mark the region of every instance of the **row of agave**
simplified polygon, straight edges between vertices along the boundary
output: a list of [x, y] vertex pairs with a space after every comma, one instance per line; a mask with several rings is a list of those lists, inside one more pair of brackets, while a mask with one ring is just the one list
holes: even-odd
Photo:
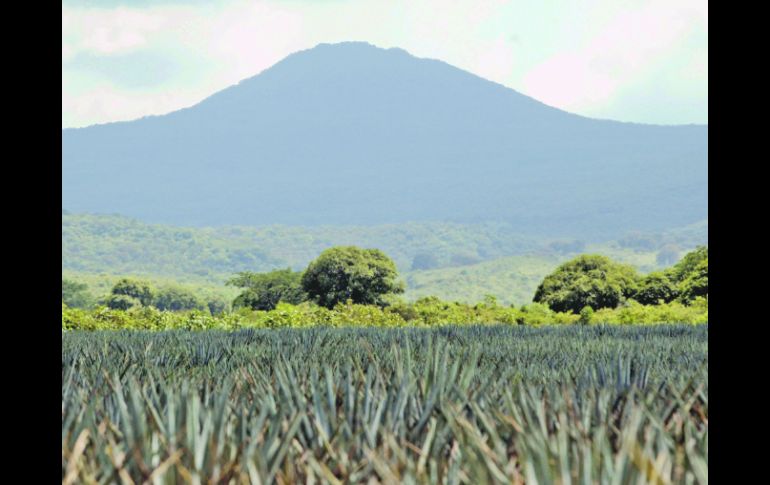
[[69, 335], [64, 338], [62, 348], [62, 483], [472, 483], [708, 483], [707, 328], [670, 326], [652, 329], [531, 329], [520, 331], [472, 327], [437, 330], [297, 330], [274, 332], [144, 334], [140, 333]]

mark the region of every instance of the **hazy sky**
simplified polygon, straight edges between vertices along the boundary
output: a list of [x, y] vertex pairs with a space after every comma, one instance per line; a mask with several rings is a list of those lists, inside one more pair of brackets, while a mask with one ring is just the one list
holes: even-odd
[[708, 122], [708, 0], [531, 0], [527, 1], [493, 0], [225, 0], [62, 0], [62, 127], [73, 127], [165, 113], [194, 104], [217, 91], [256, 74], [295, 51], [310, 48], [322, 42], [365, 41], [381, 47], [401, 47], [417, 57], [436, 58], [512, 88], [552, 106], [587, 116], [637, 122], [668, 124]]

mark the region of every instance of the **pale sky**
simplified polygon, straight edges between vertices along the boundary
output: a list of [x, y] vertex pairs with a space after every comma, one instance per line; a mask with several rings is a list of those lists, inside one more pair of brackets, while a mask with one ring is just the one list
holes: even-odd
[[418, 57], [438, 59], [567, 111], [591, 117], [657, 124], [708, 123], [708, 0], [320, 0], [98, 0], [62, 0], [62, 127], [75, 127], [165, 113], [193, 105], [216, 92], [264, 70], [291, 53], [325, 42], [365, 41], [383, 48], [399, 47]]

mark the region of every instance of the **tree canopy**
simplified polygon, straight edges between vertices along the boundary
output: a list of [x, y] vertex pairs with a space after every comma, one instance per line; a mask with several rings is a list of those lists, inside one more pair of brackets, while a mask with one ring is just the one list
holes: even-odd
[[672, 301], [677, 298], [678, 294], [676, 285], [670, 278], [666, 272], [653, 272], [642, 278], [632, 296], [637, 302], [647, 305], [655, 305], [661, 302], [667, 303]]
[[107, 296], [104, 302], [107, 307], [114, 310], [127, 310], [135, 307], [139, 307], [143, 305], [137, 298], [124, 294], [114, 294], [114, 293]]
[[596, 310], [603, 308], [614, 308], [628, 298], [644, 305], [655, 305], [677, 301], [688, 305], [699, 297], [708, 297], [708, 246], [700, 246], [687, 254], [675, 265], [663, 271], [653, 272], [640, 278], [633, 267], [617, 263], [604, 256], [594, 255], [582, 255], [562, 265], [544, 279], [538, 288], [533, 301], [547, 304], [554, 311], [578, 313], [588, 306]]
[[154, 294], [149, 284], [143, 281], [139, 281], [125, 278], [123, 278], [114, 285], [111, 291], [111, 295], [122, 295], [134, 298], [139, 301], [142, 306], [150, 306], [153, 302]]
[[638, 277], [636, 271], [632, 266], [615, 263], [605, 256], [595, 255], [581, 255], [558, 267], [554, 272], [547, 276], [537, 289], [533, 301], [547, 304], [553, 311], [579, 313], [584, 307], [589, 306], [596, 310], [603, 308], [615, 308], [634, 291]]
[[279, 302], [298, 304], [307, 299], [307, 295], [303, 289], [301, 281], [302, 273], [293, 271], [289, 268], [265, 273], [242, 272], [229, 280], [226, 284], [245, 289], [233, 302], [234, 307], [244, 307], [266, 311], [273, 310]]
[[160, 310], [179, 311], [183, 311], [196, 309], [201, 310], [207, 306], [196, 294], [189, 290], [174, 286], [169, 286], [159, 290], [153, 301], [153, 305]]
[[706, 271], [708, 266], [708, 246], [698, 246], [696, 249], [688, 253], [676, 264], [669, 270], [670, 278], [676, 283], [681, 283], [693, 273], [698, 271], [698, 266], [705, 261]]
[[332, 308], [338, 303], [350, 300], [354, 303], [384, 305], [386, 295], [404, 293], [404, 284], [397, 280], [398, 276], [396, 266], [392, 260], [378, 249], [364, 249], [353, 246], [343, 246], [326, 249], [315, 260], [310, 263], [301, 280], [303, 288], [310, 298], [322, 306]]
[[86, 284], [62, 278], [62, 302], [72, 308], [88, 308], [95, 302], [88, 290], [88, 286]]
[[680, 298], [683, 302], [688, 303], [700, 296], [704, 297], [708, 297], [708, 256], [697, 263], [680, 284]]

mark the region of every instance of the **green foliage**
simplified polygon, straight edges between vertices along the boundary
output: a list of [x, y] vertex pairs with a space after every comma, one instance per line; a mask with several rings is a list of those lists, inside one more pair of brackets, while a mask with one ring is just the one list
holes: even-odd
[[176, 286], [171, 287], [166, 287], [159, 289], [153, 300], [153, 306], [160, 310], [177, 311], [183, 311], [197, 309], [202, 310], [208, 306], [202, 301], [192, 291]]
[[115, 310], [127, 310], [136, 307], [142, 306], [141, 301], [135, 297], [124, 294], [110, 294], [105, 298], [104, 303], [108, 308]]
[[86, 284], [77, 282], [64, 278], [62, 278], [62, 302], [68, 306], [75, 308], [87, 308], [93, 305], [94, 300], [88, 291], [88, 287]]
[[213, 228], [183, 227], [144, 223], [127, 217], [112, 215], [62, 214], [62, 271], [96, 274], [151, 274], [191, 283], [220, 283], [231, 275], [244, 271], [263, 272], [282, 267], [303, 268], [322, 251], [330, 247], [351, 245], [380, 248], [393, 259], [401, 270], [407, 271], [418, 253], [433, 254], [441, 267], [448, 266], [452, 253], [460, 252], [488, 260], [537, 250], [540, 243], [536, 238], [523, 236], [518, 228], [509, 224], [493, 223], [463, 224], [443, 222], [430, 222], [376, 225], [372, 226], [274, 226], [252, 227], [226, 226]]
[[[412, 301], [432, 294], [447, 300], [471, 303], [481, 300], [484, 294], [494, 294], [505, 304], [529, 302], [543, 278], [582, 246], [579, 241], [557, 240], [522, 236], [522, 228], [498, 223], [461, 224], [433, 222], [364, 226], [336, 226], [290, 227], [285, 226], [196, 228], [147, 224], [125, 217], [110, 215], [67, 214], [62, 216], [62, 272], [64, 277], [86, 283], [95, 297], [107, 294], [117, 278], [126, 276], [151, 281], [157, 287], [169, 284], [184, 285], [206, 300], [202, 293], [221, 296], [230, 302], [240, 293], [233, 287], [224, 286], [224, 282], [239, 271], [264, 272], [279, 268], [302, 269], [324, 249], [338, 245], [380, 248], [393, 259], [408, 284], [404, 296]], [[580, 251], [603, 254], [617, 261], [633, 265], [644, 273], [661, 269], [656, 260], [657, 250], [642, 252], [607, 241], [586, 244]], [[684, 250], [707, 242], [708, 222], [703, 222], [659, 234], [660, 243], [675, 244]], [[419, 254], [431, 254], [437, 267], [411, 270], [412, 265]], [[466, 255], [483, 261], [471, 265], [451, 266], [453, 254]]]
[[677, 298], [678, 294], [677, 286], [669, 277], [667, 273], [663, 272], [653, 272], [642, 278], [638, 284], [637, 288], [633, 293], [632, 298], [645, 305], [655, 305], [661, 302], [667, 303], [672, 301]]
[[580, 311], [578, 323], [585, 325], [591, 323], [591, 321], [595, 312], [591, 306], [586, 306]]
[[234, 308], [246, 307], [257, 310], [273, 310], [279, 302], [298, 304], [308, 299], [308, 296], [302, 288], [302, 273], [293, 271], [288, 268], [283, 270], [277, 270], [267, 273], [242, 272], [228, 281], [227, 285], [245, 289], [233, 302]]
[[545, 304], [552, 309], [558, 312], [580, 312], [586, 305], [596, 309], [617, 307], [626, 297], [632, 294], [638, 277], [633, 267], [612, 262], [608, 257], [597, 255], [582, 255], [560, 266], [551, 274], [545, 278], [536, 291], [533, 301]]
[[227, 311], [230, 307], [229, 303], [222, 297], [218, 295], [214, 295], [209, 297], [206, 302], [206, 306], [208, 309], [211, 315], [219, 315]]
[[67, 332], [62, 335], [62, 483], [476, 483], [708, 483], [708, 330], [706, 326], [609, 327], [592, 325], [537, 329], [513, 326], [424, 329], [297, 329], [227, 332]]
[[403, 283], [397, 280], [398, 274], [395, 264], [379, 249], [363, 249], [353, 246], [328, 248], [320, 254], [318, 258], [311, 262], [301, 279], [302, 286], [308, 296], [322, 306], [332, 308], [339, 303], [351, 300], [355, 303], [384, 305], [384, 295], [403, 293], [404, 289]]
[[519, 325], [538, 326], [560, 324], [572, 324], [578, 322], [579, 316], [568, 312], [556, 312], [544, 304], [535, 302], [522, 306], [516, 320]]
[[[148, 306], [153, 303], [154, 293], [147, 282], [123, 278], [115, 284], [111, 291], [111, 295], [116, 296], [124, 296], [132, 298], [138, 301], [142, 306]], [[114, 298], [110, 301], [129, 301], [126, 299]]]
[[667, 271], [670, 278], [676, 285], [678, 299], [684, 303], [688, 303], [699, 297], [708, 297], [708, 246], [699, 246], [694, 250], [685, 255], [679, 262]]
[[482, 300], [486, 294], [494, 294], [504, 305], [528, 303], [532, 301], [532, 297], [542, 279], [555, 269], [561, 261], [559, 257], [551, 255], [529, 255], [525, 256], [513, 256], [487, 261], [473, 265], [427, 270], [406, 274], [407, 288], [404, 296], [412, 301], [429, 296], [436, 296], [444, 300], [472, 303]]
[[708, 257], [698, 262], [692, 270], [680, 284], [680, 297], [683, 302], [690, 302], [699, 297], [708, 297]]
[[698, 246], [696, 249], [686, 254], [669, 272], [671, 280], [677, 284], [681, 283], [693, 273], [697, 271], [702, 271], [703, 267], [698, 268], [699, 264], [705, 261], [705, 266], [707, 270], [708, 252], [708, 246]]
[[611, 324], [642, 325], [673, 323], [701, 324], [708, 323], [708, 302], [706, 298], [698, 297], [692, 300], [688, 306], [678, 301], [656, 305], [643, 305], [633, 300], [626, 301], [623, 306], [613, 310], [607, 309], [598, 310], [591, 319], [591, 323], [604, 324]]
[[[435, 297], [426, 297], [411, 303], [396, 301], [385, 307], [355, 304], [351, 301], [339, 303], [331, 310], [311, 302], [304, 302], [298, 305], [280, 302], [271, 311], [260, 311], [242, 307], [233, 313], [209, 312], [198, 310], [176, 312], [160, 311], [153, 307], [143, 307], [135, 299], [123, 309], [100, 307], [87, 311], [62, 306], [62, 330], [133, 329], [168, 330], [177, 328], [194, 329], [289, 328], [325, 326], [350, 327], [372, 326], [377, 327], [428, 327], [452, 325], [466, 326], [475, 324], [540, 326], [594, 323], [655, 324], [667, 322], [690, 323], [708, 323], [708, 299], [697, 296], [688, 306], [676, 301], [659, 305], [642, 305], [631, 299], [617, 309], [602, 309], [592, 314], [585, 307], [580, 314], [555, 312], [545, 304], [533, 303], [517, 307], [500, 305], [493, 297], [475, 305], [443, 301]], [[118, 298], [130, 298], [120, 294]]]

